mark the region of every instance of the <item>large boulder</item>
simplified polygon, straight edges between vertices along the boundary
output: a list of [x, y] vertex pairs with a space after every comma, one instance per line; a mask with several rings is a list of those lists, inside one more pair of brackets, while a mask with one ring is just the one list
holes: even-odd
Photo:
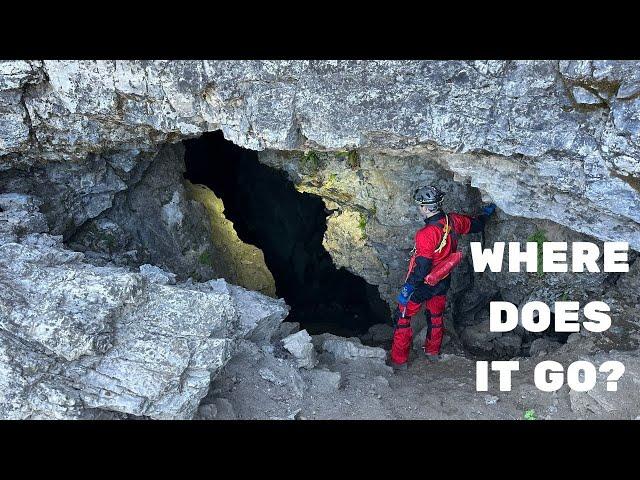
[[385, 360], [387, 353], [383, 348], [367, 346], [362, 344], [359, 338], [355, 337], [349, 338], [340, 337], [329, 333], [313, 336], [314, 343], [318, 349], [323, 352], [327, 352], [333, 355], [335, 359], [342, 361], [347, 361], [357, 359]]
[[34, 198], [6, 194], [0, 196], [0, 360], [0, 418], [95, 418], [98, 412], [107, 411], [141, 417], [164, 419], [187, 419], [193, 417], [212, 380], [230, 359], [240, 337], [250, 337], [254, 329], [258, 339], [270, 337], [289, 311], [284, 302], [230, 285], [221, 279], [201, 284], [190, 282], [173, 285], [157, 270], [144, 266], [142, 275], [121, 267], [92, 265], [84, 261], [84, 254], [64, 249], [61, 238], [40, 232], [46, 229]]

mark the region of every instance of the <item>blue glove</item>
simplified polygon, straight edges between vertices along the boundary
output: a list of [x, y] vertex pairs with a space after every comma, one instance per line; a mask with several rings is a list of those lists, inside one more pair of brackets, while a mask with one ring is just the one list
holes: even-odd
[[402, 288], [397, 298], [398, 303], [402, 305], [402, 306], [406, 306], [411, 296], [414, 291], [414, 287], [413, 286], [409, 284], [405, 284]]
[[483, 214], [487, 216], [491, 216], [495, 212], [496, 206], [494, 203], [490, 203], [485, 206], [482, 209]]

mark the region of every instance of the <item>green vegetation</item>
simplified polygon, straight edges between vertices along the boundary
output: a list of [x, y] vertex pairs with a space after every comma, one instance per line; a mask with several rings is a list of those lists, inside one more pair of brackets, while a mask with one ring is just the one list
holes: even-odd
[[361, 237], [362, 239], [366, 239], [367, 235], [366, 234], [366, 230], [367, 220], [366, 216], [361, 213], [359, 221], [358, 226], [361, 232]]
[[314, 150], [310, 150], [304, 152], [300, 159], [300, 162], [303, 167], [304, 168], [314, 173], [318, 171], [320, 164], [320, 160], [317, 152], [313, 151]]
[[358, 152], [355, 150], [350, 150], [348, 154], [347, 159], [347, 163], [351, 169], [358, 169], [360, 166], [360, 160]]
[[342, 151], [337, 153], [337, 156], [340, 157], [346, 158], [347, 165], [354, 170], [358, 169], [360, 166], [360, 159], [358, 153], [356, 149], [348, 151]]
[[200, 255], [198, 259], [199, 263], [203, 265], [209, 266], [213, 267], [213, 259], [211, 254], [208, 250], [204, 250]]
[[536, 413], [534, 409], [529, 409], [524, 412], [524, 419], [527, 420], [537, 420], [537, 418]]
[[527, 239], [528, 242], [536, 242], [538, 246], [537, 251], [537, 269], [536, 274], [541, 277], [544, 276], [543, 267], [543, 252], [542, 254], [543, 247], [542, 243], [548, 241], [545, 230], [537, 230], [534, 234], [530, 235]]
[[335, 173], [331, 173], [328, 177], [326, 183], [325, 181], [324, 187], [328, 189], [333, 187], [335, 185], [337, 178], [337, 174]]

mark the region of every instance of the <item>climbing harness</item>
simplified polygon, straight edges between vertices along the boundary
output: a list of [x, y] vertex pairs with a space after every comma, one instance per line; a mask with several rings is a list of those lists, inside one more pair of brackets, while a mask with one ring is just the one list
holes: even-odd
[[443, 237], [439, 245], [435, 250], [436, 253], [440, 253], [445, 246], [448, 238], [449, 233], [451, 230], [451, 228], [449, 224], [449, 219], [448, 215], [445, 214], [445, 224], [443, 228], [443, 233], [444, 231]]

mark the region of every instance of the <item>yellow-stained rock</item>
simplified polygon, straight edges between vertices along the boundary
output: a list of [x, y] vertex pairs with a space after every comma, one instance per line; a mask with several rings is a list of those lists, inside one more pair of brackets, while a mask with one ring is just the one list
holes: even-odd
[[224, 216], [224, 203], [210, 189], [203, 185], [195, 184], [185, 181], [185, 187], [189, 198], [202, 204], [206, 210], [209, 218], [212, 232], [211, 239], [216, 255], [213, 261], [219, 274], [228, 281], [251, 290], [255, 290], [272, 297], [276, 297], [275, 281], [265, 262], [263, 253], [259, 248], [243, 242], [239, 238], [234, 228], [233, 223]]
[[327, 229], [323, 239], [323, 246], [331, 255], [336, 266], [343, 267], [356, 274], [375, 275], [379, 276], [386, 275], [385, 268], [374, 249], [367, 242], [366, 223], [367, 219], [362, 213], [344, 209], [342, 212], [336, 212], [327, 218]]

